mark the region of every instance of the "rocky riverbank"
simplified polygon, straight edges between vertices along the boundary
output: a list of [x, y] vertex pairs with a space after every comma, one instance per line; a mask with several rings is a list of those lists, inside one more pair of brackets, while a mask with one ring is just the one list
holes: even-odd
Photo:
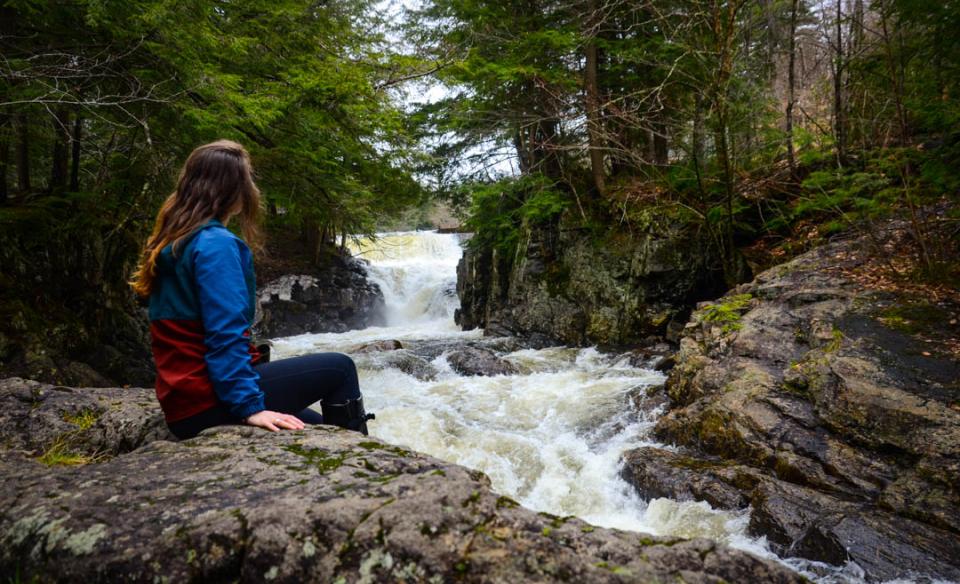
[[587, 344], [620, 345], [649, 342], [651, 337], [680, 331], [695, 301], [718, 296], [725, 288], [720, 261], [706, 235], [680, 225], [658, 223], [642, 233], [609, 235], [616, 240], [602, 241], [582, 230], [558, 228], [526, 229], [513, 253], [506, 253], [494, 247], [468, 246], [458, 267], [458, 295], [462, 304], [455, 320], [465, 329], [481, 327], [491, 336], [516, 335], [544, 337], [557, 343], [582, 346]]
[[643, 496], [703, 500], [720, 509], [751, 508], [750, 532], [766, 536], [780, 553], [838, 564], [855, 561], [870, 582], [925, 575], [960, 580], [960, 364], [946, 339], [954, 338], [960, 305], [889, 288], [869, 276], [876, 262], [863, 239], [824, 246], [765, 272], [716, 301], [702, 304], [685, 327], [675, 365], [666, 387], [671, 409], [657, 424], [656, 436], [682, 448], [677, 452], [645, 447], [627, 453], [624, 475]]
[[175, 442], [166, 434], [149, 389], [71, 389], [15, 379], [0, 380], [0, 571], [26, 581], [253, 581], [301, 582], [452, 581], [497, 582], [540, 581], [638, 582], [661, 581], [712, 582], [799, 582], [803, 579], [780, 566], [703, 539], [689, 541], [597, 528], [578, 520], [535, 513], [490, 490], [488, 478], [479, 473], [353, 433], [325, 427], [275, 434], [248, 427], [222, 427], [189, 441]]

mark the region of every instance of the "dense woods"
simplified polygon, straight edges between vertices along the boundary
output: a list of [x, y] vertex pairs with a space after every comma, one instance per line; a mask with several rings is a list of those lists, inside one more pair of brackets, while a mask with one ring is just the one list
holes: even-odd
[[[269, 231], [285, 239], [283, 250], [320, 263], [328, 246], [393, 225], [417, 226], [425, 205], [442, 200], [463, 214], [476, 246], [516, 255], [523, 230], [579, 230], [604, 238], [687, 228], [710, 241], [729, 285], [838, 232], [873, 233], [893, 217], [909, 232], [908, 249], [888, 267], [896, 277], [956, 282], [960, 147], [960, 3], [910, 0], [439, 0], [411, 2], [208, 1], [10, 0], [0, 8], [0, 256], [2, 260], [0, 360], [41, 355], [49, 344], [94, 351], [105, 330], [136, 330], [109, 315], [132, 302], [125, 284], [159, 203], [173, 185], [177, 169], [193, 146], [219, 138], [236, 139], [250, 148], [265, 199]], [[52, 337], [40, 333], [51, 323], [64, 323]]]
[[57, 2], [17, 1], [5, 3], [2, 12], [0, 88], [0, 201], [13, 206], [44, 205], [44, 198], [86, 199], [115, 223], [151, 221], [161, 197], [170, 189], [179, 164], [195, 145], [221, 137], [236, 139], [251, 149], [271, 216], [324, 239], [371, 230], [377, 219], [417, 201], [421, 191], [410, 172], [417, 162], [407, 120], [388, 91], [409, 69], [402, 57], [386, 51], [383, 28], [367, 2], [343, 2], [325, 5], [303, 2]]
[[[802, 232], [805, 240], [813, 224], [819, 237], [854, 227], [869, 230], [872, 221], [896, 215], [909, 222], [921, 271], [940, 275], [957, 235], [957, 215], [936, 206], [956, 198], [958, 186], [958, 82], [960, 7], [956, 2], [927, 3], [910, 0], [681, 0], [625, 2], [610, 0], [498, 2], [436, 0], [419, 11], [420, 33], [437, 54], [455, 53], [458, 58], [440, 73], [456, 90], [432, 111], [438, 128], [452, 137], [444, 147], [475, 161], [471, 220], [486, 241], [509, 247], [519, 225], [565, 218], [602, 230], [645, 228], [653, 218], [670, 217], [709, 229], [722, 252], [729, 280], [741, 280], [735, 249], [759, 240], [779, 241]], [[498, 180], [490, 167], [503, 169], [502, 160], [513, 160], [514, 175]]]
[[[729, 259], [734, 248], [765, 234], [785, 235], [796, 222], [812, 218], [830, 232], [889, 212], [907, 212], [927, 272], [946, 257], [935, 231], [954, 217], [931, 216], [923, 210], [956, 189], [960, 7], [955, 2], [927, 3], [910, 0], [684, 0], [625, 2], [613, 0], [495, 2], [451, 0], [415, 3], [405, 11], [393, 3], [353, 2], [49, 2], [9, 1], [2, 10], [0, 91], [0, 200], [7, 206], [45, 205], [44, 198], [82, 200], [121, 226], [147, 221], [187, 151], [201, 141], [230, 136], [252, 149], [273, 221], [291, 223], [311, 243], [370, 230], [433, 192], [464, 207], [472, 204], [474, 226], [503, 244], [521, 221], [545, 221], [563, 212], [598, 227], [641, 224], [654, 210], [707, 226]], [[410, 113], [402, 105], [403, 86], [433, 74], [448, 87], [446, 97]]]

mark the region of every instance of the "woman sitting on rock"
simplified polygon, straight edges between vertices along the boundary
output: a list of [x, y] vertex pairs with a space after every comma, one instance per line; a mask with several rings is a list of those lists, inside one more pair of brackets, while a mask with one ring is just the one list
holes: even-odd
[[[326, 423], [367, 433], [366, 420], [355, 364], [349, 356], [339, 353], [322, 353], [270, 362], [250, 343], [250, 329], [255, 309], [255, 282], [252, 253], [246, 242], [259, 249], [260, 192], [254, 182], [249, 154], [239, 143], [223, 140], [195, 148], [181, 171], [175, 191], [164, 201], [144, 250], [142, 261], [131, 285], [141, 297], [148, 298], [152, 349], [157, 371], [156, 393], [170, 430], [180, 438], [189, 438], [214, 425], [246, 423], [273, 431], [302, 429], [306, 424]], [[225, 226], [238, 215], [244, 239], [232, 234]], [[321, 401], [322, 416], [308, 406]]]

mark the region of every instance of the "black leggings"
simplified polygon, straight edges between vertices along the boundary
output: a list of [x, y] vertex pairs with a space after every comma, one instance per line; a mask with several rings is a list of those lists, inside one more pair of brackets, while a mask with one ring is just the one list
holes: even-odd
[[[259, 386], [265, 397], [265, 409], [295, 415], [307, 424], [319, 424], [323, 422], [322, 415], [308, 407], [319, 401], [328, 401], [333, 404], [340, 404], [361, 396], [355, 364], [349, 356], [341, 353], [318, 353], [274, 361], [253, 367], [260, 375]], [[221, 403], [211, 408], [185, 419], [167, 424], [172, 433], [180, 439], [192, 438], [205, 429], [218, 425], [242, 423], [239, 419], [233, 416]]]

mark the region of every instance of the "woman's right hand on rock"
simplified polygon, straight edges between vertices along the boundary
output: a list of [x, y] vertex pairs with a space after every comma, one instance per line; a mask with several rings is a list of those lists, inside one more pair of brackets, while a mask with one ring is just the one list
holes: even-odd
[[251, 425], [261, 427], [276, 432], [282, 429], [296, 430], [300, 430], [304, 428], [304, 422], [292, 415], [267, 410], [263, 410], [246, 418], [245, 423]]

